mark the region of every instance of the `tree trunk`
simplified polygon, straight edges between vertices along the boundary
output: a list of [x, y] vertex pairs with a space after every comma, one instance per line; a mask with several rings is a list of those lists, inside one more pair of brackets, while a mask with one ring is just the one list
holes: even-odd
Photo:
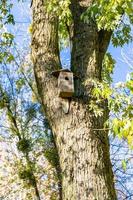
[[[52, 76], [51, 72], [60, 68], [60, 63], [58, 45], [58, 19], [56, 15], [47, 14], [42, 0], [34, 0], [32, 5], [33, 13], [32, 55], [35, 75], [39, 95], [40, 95], [45, 112], [45, 114], [48, 119], [53, 132], [59, 156], [62, 180], [62, 200], [116, 200], [111, 162], [110, 161], [108, 136], [107, 132], [102, 130], [105, 122], [108, 118], [107, 102], [103, 101], [104, 112], [102, 117], [95, 117], [94, 113], [89, 111], [89, 103], [93, 98], [91, 95], [92, 87], [91, 80], [94, 79], [101, 80], [101, 74], [102, 66], [101, 58], [103, 58], [110, 40], [110, 33], [103, 32], [102, 36], [98, 31], [95, 23], [91, 21], [88, 25], [79, 19], [81, 15], [90, 4], [89, 0], [80, 1], [72, 0], [71, 5], [71, 9], [73, 16], [74, 26], [74, 30], [72, 54], [72, 71], [79, 77], [75, 82], [75, 94], [73, 98], [69, 100], [63, 99], [58, 97], [57, 79]], [[69, 103], [69, 111], [66, 115], [63, 110], [65, 103]]]

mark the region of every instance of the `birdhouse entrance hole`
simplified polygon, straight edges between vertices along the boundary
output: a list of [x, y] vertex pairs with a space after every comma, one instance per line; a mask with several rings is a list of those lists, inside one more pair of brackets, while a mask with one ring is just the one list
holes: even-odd
[[69, 78], [67, 77], [65, 77], [65, 80], [69, 80]]

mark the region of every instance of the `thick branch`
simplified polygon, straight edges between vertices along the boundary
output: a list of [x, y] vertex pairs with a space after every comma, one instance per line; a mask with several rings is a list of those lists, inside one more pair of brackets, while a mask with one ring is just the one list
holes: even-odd
[[88, 79], [100, 79], [100, 68], [98, 64], [99, 47], [98, 42], [98, 32], [96, 24], [91, 20], [87, 23], [80, 19], [82, 15], [90, 5], [91, 5], [92, 1], [76, 1], [72, 0], [71, 2], [71, 6], [70, 6], [73, 18], [74, 24], [74, 28], [73, 43], [72, 54], [71, 59], [72, 57], [71, 63], [72, 67], [71, 65], [72, 70], [80, 79], [77, 80], [75, 86], [76, 84], [76, 96], [80, 97], [87, 96], [89, 92], [89, 88], [91, 88], [90, 84], [86, 84], [86, 85], [83, 83], [87, 83]]
[[44, 4], [43, 1], [39, 0], [34, 0], [32, 5], [33, 15], [33, 23], [32, 44], [31, 43], [32, 50], [32, 58], [34, 66], [35, 76], [36, 80], [38, 84], [37, 84], [40, 95], [42, 98], [43, 103], [47, 104], [43, 97], [43, 94], [45, 94], [45, 97], [52, 98], [52, 96], [49, 91], [53, 88], [53, 85], [55, 88], [55, 81], [51, 74], [52, 71], [60, 68], [59, 50], [58, 45], [58, 20], [57, 16], [51, 14], [46, 12], [46, 9]]

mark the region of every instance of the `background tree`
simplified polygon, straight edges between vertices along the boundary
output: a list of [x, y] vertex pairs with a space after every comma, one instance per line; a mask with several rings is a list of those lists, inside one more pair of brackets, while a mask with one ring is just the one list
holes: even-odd
[[[42, 115], [42, 111], [40, 105], [36, 100], [35, 96], [35, 88], [32, 70], [28, 57], [26, 59], [23, 63], [19, 62], [19, 59], [12, 61], [12, 69], [10, 73], [8, 65], [4, 64], [1, 70], [0, 97], [0, 108], [1, 112], [0, 114], [1, 124], [0, 145], [1, 167], [0, 172], [1, 176], [0, 183], [1, 187], [0, 192], [0, 197], [3, 199], [13, 199], [17, 198], [21, 199], [36, 199], [38, 200], [46, 198], [46, 199], [53, 198], [58, 195], [58, 189], [57, 191], [58, 183], [57, 178], [58, 174], [56, 170], [58, 165], [58, 161], [56, 158], [56, 154], [54, 145], [52, 137], [48, 124], [46, 120]], [[34, 90], [31, 90], [32, 87], [33, 85]], [[53, 155], [54, 159], [51, 159]], [[56, 168], [54, 167], [56, 162]], [[8, 188], [6, 188], [8, 183]]]

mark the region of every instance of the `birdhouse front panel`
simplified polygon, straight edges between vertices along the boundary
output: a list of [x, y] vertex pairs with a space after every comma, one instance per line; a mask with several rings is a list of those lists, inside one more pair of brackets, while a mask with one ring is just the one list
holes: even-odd
[[59, 96], [64, 98], [71, 97], [72, 97], [72, 96], [74, 93], [74, 86], [73, 73], [71, 72], [67, 72], [63, 71], [61, 72], [60, 73], [58, 79], [58, 80]]

